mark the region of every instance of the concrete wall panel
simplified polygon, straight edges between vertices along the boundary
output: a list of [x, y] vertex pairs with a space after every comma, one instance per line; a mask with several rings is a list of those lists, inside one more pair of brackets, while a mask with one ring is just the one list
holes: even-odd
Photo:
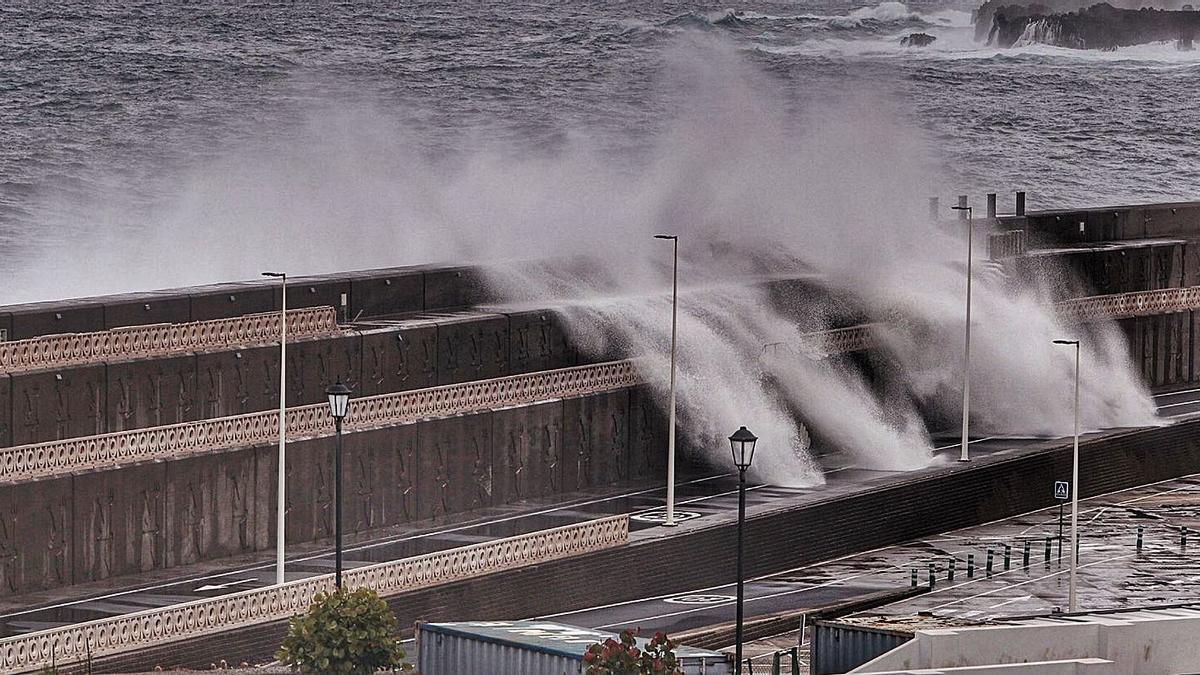
[[146, 571], [164, 566], [164, 500], [165, 466], [161, 461], [128, 466], [113, 470], [74, 475], [75, 505], [73, 540], [76, 584], [96, 581], [119, 575]]
[[515, 374], [568, 367], [576, 364], [576, 357], [570, 343], [563, 319], [553, 311], [540, 310], [509, 313], [510, 352], [509, 359], [509, 374]]
[[335, 495], [333, 438], [318, 438], [289, 443], [287, 447], [286, 537], [289, 544], [328, 539], [334, 536]]
[[[297, 277], [288, 279], [288, 292], [287, 303], [289, 309], [328, 306], [336, 308], [339, 321], [344, 320], [342, 296], [345, 296], [347, 312], [349, 308], [351, 289], [351, 281], [343, 275], [329, 275], [327, 276]], [[273, 286], [273, 308], [277, 310], [281, 307], [281, 290], [279, 284]]]
[[367, 331], [362, 334], [362, 371], [360, 387], [361, 396], [431, 387], [437, 385], [437, 326], [431, 325]]
[[417, 425], [406, 425], [347, 435], [345, 439], [343, 462], [345, 497], [343, 504], [345, 531], [353, 533], [409, 522], [417, 518], [416, 456], [418, 434]]
[[72, 503], [71, 478], [66, 478], [19, 484], [5, 484], [0, 487], [0, 595], [9, 595], [58, 587], [73, 583], [72, 570]]
[[642, 478], [652, 476], [665, 475], [667, 450], [667, 419], [650, 390], [642, 386], [630, 391], [630, 429], [629, 474], [631, 478]]
[[562, 401], [553, 401], [536, 405], [494, 411], [491, 416], [493, 445], [492, 466], [493, 501], [497, 504], [514, 502], [560, 492], [563, 482]]
[[114, 432], [199, 420], [203, 407], [197, 387], [195, 355], [109, 363], [107, 371], [107, 431]]
[[10, 447], [12, 444], [12, 385], [11, 377], [6, 374], [0, 374], [0, 447]]
[[359, 388], [361, 365], [361, 339], [357, 334], [348, 337], [308, 340], [289, 344], [287, 349], [288, 367], [287, 373], [288, 391], [288, 406], [294, 406], [318, 403], [326, 400], [325, 389], [339, 380], [357, 392]]
[[396, 270], [385, 270], [382, 274], [374, 273], [351, 274], [351, 303], [350, 314], [352, 319], [423, 311], [424, 306], [425, 279], [421, 271], [398, 269]]
[[265, 410], [278, 407], [279, 393], [279, 348], [275, 346], [225, 351], [202, 352], [196, 355], [198, 401], [201, 408], [199, 419], [214, 418]]
[[443, 385], [504, 376], [508, 373], [509, 342], [507, 317], [500, 315], [464, 315], [466, 316], [438, 321], [438, 384]]
[[562, 469], [563, 491], [569, 491], [594, 486], [610, 485], [629, 477], [629, 392], [625, 390], [601, 395], [564, 400]]
[[269, 312], [277, 309], [276, 305], [274, 284], [269, 284], [262, 282], [246, 282], [196, 287], [186, 290], [190, 297], [192, 321], [210, 320], [250, 314]]
[[46, 335], [93, 332], [104, 330], [104, 306], [92, 299], [17, 305], [7, 307], [7, 312], [11, 315], [12, 329], [9, 336], [9, 340], [19, 340]]
[[447, 267], [445, 268], [432, 268], [424, 270], [424, 307], [427, 311], [475, 306], [483, 303], [495, 301], [497, 297], [488, 287], [484, 276], [478, 268], [470, 267]]
[[57, 371], [41, 371], [12, 375], [12, 395], [13, 417], [12, 440], [15, 446], [45, 441], [94, 435], [105, 431], [106, 389], [104, 364]]
[[418, 511], [422, 519], [488, 506], [492, 503], [491, 427], [490, 414], [479, 414], [428, 422], [421, 425], [418, 449]]
[[255, 454], [253, 450], [238, 450], [229, 452], [172, 461], [167, 464], [165, 475], [165, 551], [167, 567], [251, 552], [256, 546]]
[[185, 293], [139, 293], [104, 297], [104, 329], [164, 323], [185, 323], [191, 321], [191, 298]]

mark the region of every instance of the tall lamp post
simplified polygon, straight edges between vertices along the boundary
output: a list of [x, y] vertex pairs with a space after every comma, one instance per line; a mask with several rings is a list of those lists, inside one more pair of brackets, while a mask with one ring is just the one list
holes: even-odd
[[739, 470], [739, 487], [736, 570], [737, 582], [735, 654], [736, 667], [740, 673], [742, 662], [744, 582], [743, 577], [743, 534], [745, 515], [745, 473], [751, 464], [757, 438], [743, 425], [729, 439], [734, 463]]
[[969, 461], [969, 445], [968, 432], [969, 428], [970, 354], [971, 322], [972, 247], [972, 235], [973, 231], [972, 220], [972, 210], [970, 206], [954, 206], [950, 209], [957, 211], [966, 211], [967, 217], [967, 266], [966, 299], [965, 360], [964, 366], [963, 385], [962, 421], [960, 461]]
[[1080, 342], [1076, 340], [1054, 340], [1054, 344], [1075, 346], [1074, 420], [1074, 433], [1072, 467], [1072, 478], [1070, 488], [1071, 497], [1070, 554], [1069, 558], [1070, 566], [1068, 607], [1070, 612], [1075, 612], [1077, 608], [1077, 525], [1079, 482], [1079, 447], [1080, 425], [1079, 391], [1080, 379]]
[[286, 501], [285, 497], [286, 483], [285, 463], [286, 391], [286, 273], [270, 272], [263, 272], [262, 276], [281, 279], [281, 308], [280, 323], [281, 329], [279, 409], [277, 475], [277, 540], [276, 573], [276, 584], [283, 584], [285, 580], [285, 519]]
[[674, 235], [661, 235], [655, 235], [656, 239], [669, 240], [673, 242], [672, 303], [672, 322], [670, 356], [670, 388], [668, 458], [666, 498], [666, 515], [665, 526], [675, 526], [674, 514], [675, 490], [675, 457], [676, 435], [676, 346], [677, 324], [677, 282], [678, 260], [678, 237]]
[[351, 390], [339, 381], [326, 389], [331, 414], [335, 422], [336, 435], [335, 458], [335, 487], [336, 491], [335, 510], [335, 582], [338, 589], [342, 589], [342, 540], [343, 536], [342, 523], [342, 423], [348, 412]]

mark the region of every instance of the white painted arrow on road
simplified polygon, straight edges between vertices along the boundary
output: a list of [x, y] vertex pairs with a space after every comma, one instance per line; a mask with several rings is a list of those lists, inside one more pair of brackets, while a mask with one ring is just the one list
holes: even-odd
[[256, 581], [256, 579], [242, 579], [220, 584], [205, 585], [200, 587], [195, 588], [193, 592], [199, 592], [221, 590], [235, 586], [248, 583], [252, 583]]

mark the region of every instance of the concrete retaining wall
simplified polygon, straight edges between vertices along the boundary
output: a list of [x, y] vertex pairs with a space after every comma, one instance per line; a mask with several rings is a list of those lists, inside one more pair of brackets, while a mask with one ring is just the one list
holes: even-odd
[[[1071, 446], [1047, 444], [1006, 457], [978, 460], [966, 468], [949, 466], [902, 481], [894, 480], [791, 510], [749, 515], [746, 543], [747, 576], [770, 573], [1045, 507], [1053, 501], [1047, 482], [1070, 471]], [[388, 600], [404, 627], [416, 621], [516, 619], [716, 585], [734, 580], [735, 522], [726, 519], [721, 524], [579, 558], [400, 595]], [[1200, 420], [1085, 442], [1081, 447], [1081, 495], [1093, 495], [1194, 473], [1200, 465]], [[105, 661], [103, 667], [202, 666], [222, 659], [268, 661], [287, 628], [280, 622], [227, 635], [184, 642]], [[703, 552], [703, 564], [696, 564], [698, 552]]]
[[[109, 470], [33, 482], [0, 484], [0, 595], [25, 593], [274, 548], [277, 456], [275, 446], [244, 448], [192, 457], [128, 464]], [[634, 474], [642, 477], [660, 468], [645, 456], [665, 456], [665, 426], [640, 391], [626, 390], [589, 397], [569, 399], [347, 434], [344, 449], [344, 522], [350, 534], [597, 485], [607, 485], [625, 478], [621, 467], [636, 467]], [[333, 535], [333, 437], [294, 441], [288, 444], [287, 539], [292, 544], [330, 539]], [[629, 418], [651, 420], [631, 426]]]

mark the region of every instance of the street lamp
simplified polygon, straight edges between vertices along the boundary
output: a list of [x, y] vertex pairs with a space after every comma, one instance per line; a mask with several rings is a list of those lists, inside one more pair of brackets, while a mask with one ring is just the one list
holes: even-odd
[[285, 512], [286, 508], [285, 491], [285, 460], [286, 392], [286, 273], [263, 272], [262, 276], [281, 279], [281, 310], [280, 321], [281, 331], [279, 403], [277, 481], [277, 535], [276, 584], [285, 583]]
[[961, 448], [959, 461], [969, 461], [969, 442], [968, 438], [969, 420], [970, 361], [971, 311], [972, 243], [972, 210], [970, 206], [951, 206], [951, 210], [967, 212], [967, 266], [966, 301], [965, 358], [963, 380], [963, 394], [962, 417]]
[[655, 235], [655, 239], [672, 240], [674, 250], [673, 263], [672, 308], [672, 326], [670, 356], [670, 387], [668, 457], [666, 500], [666, 515], [665, 526], [676, 526], [674, 516], [676, 421], [676, 341], [677, 319], [677, 287], [678, 237], [674, 235], [661, 235]]
[[339, 381], [327, 388], [326, 393], [328, 397], [331, 415], [334, 419], [336, 432], [335, 461], [335, 487], [336, 491], [335, 512], [335, 582], [338, 589], [342, 588], [342, 435], [342, 426], [343, 420], [347, 414], [351, 390]]
[[736, 571], [737, 581], [735, 662], [740, 672], [742, 662], [744, 585], [743, 578], [743, 534], [745, 515], [745, 473], [751, 464], [757, 438], [743, 425], [729, 438], [733, 460], [739, 472], [739, 488]]
[[1070, 540], [1070, 568], [1068, 605], [1070, 613], [1076, 611], [1077, 605], [1076, 598], [1077, 576], [1077, 528], [1079, 477], [1079, 447], [1080, 425], [1079, 391], [1080, 375], [1080, 342], [1076, 340], [1056, 340], [1052, 342], [1061, 345], [1073, 345], [1075, 349], [1074, 421], [1074, 433], [1072, 467], [1072, 481], [1070, 487], [1072, 508], [1071, 515]]

